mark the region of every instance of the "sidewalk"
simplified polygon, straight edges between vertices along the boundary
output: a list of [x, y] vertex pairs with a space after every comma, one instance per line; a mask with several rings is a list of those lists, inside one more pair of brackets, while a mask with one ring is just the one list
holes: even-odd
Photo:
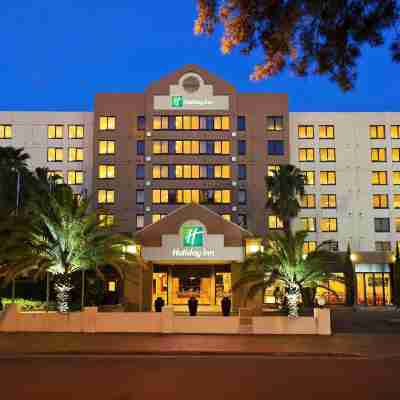
[[400, 358], [400, 335], [356, 335], [342, 334], [331, 336], [286, 336], [272, 335], [268, 336], [240, 335], [183, 335], [141, 334], [120, 334], [26, 333], [1, 333], [0, 338], [0, 356], [44, 354], [88, 354], [111, 355], [134, 354], [162, 355], [183, 354], [259, 355], [282, 356], [360, 357], [383, 358]]

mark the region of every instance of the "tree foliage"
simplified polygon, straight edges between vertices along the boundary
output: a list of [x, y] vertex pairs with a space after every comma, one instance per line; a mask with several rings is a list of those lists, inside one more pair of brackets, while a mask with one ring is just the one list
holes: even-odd
[[238, 46], [245, 55], [260, 47], [263, 52], [263, 62], [255, 66], [251, 78], [257, 80], [276, 75], [288, 67], [298, 76], [305, 76], [310, 73], [327, 76], [345, 91], [352, 89], [357, 76], [357, 63], [364, 45], [375, 47], [383, 45], [386, 37], [392, 32], [394, 36], [391, 46], [392, 61], [400, 62], [400, 32], [399, 28], [400, 14], [400, 4], [394, 0], [224, 0], [198, 0], [198, 13], [194, 32], [212, 34], [218, 22], [222, 24], [223, 30], [221, 49], [223, 53], [229, 53]]

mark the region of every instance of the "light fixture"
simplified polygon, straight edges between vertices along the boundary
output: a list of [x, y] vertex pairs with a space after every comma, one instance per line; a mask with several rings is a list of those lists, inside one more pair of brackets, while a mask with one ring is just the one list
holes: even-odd
[[355, 262], [357, 259], [357, 255], [355, 253], [351, 253], [350, 258], [352, 262]]

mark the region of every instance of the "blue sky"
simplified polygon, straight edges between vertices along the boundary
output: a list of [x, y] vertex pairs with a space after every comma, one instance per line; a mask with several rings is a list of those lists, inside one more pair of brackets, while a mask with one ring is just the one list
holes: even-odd
[[247, 56], [236, 53], [225, 56], [220, 53], [218, 34], [211, 37], [201, 37], [193, 35], [193, 22], [196, 15], [195, 0], [164, 1], [120, 0], [109, 1], [101, 0], [3, 0], [0, 17], [1, 35], [0, 80], [0, 110], [92, 110], [94, 93], [98, 92], [141, 91], [152, 81], [188, 63], [197, 63], [234, 84], [241, 91], [288, 92], [291, 111], [400, 111], [400, 65], [392, 64], [389, 54], [385, 48], [374, 49], [366, 48], [360, 61], [358, 82], [354, 91], [350, 93], [342, 93], [338, 87], [326, 78], [316, 77], [298, 78], [287, 72], [276, 78], [254, 83], [248, 79], [253, 65], [261, 60], [260, 53]]

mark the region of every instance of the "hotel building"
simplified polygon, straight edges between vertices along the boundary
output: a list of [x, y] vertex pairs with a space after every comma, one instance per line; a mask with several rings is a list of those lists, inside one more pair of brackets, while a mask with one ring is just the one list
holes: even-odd
[[[133, 236], [146, 267], [135, 271], [123, 281], [114, 278], [106, 283], [106, 290], [116, 292], [116, 300], [143, 310], [150, 310], [154, 299], [159, 296], [177, 309], [186, 309], [188, 297], [194, 293], [199, 299], [200, 309], [217, 310], [223, 295], [232, 295], [234, 308], [243, 303], [243, 290], [232, 291], [232, 284], [238, 278], [244, 257], [258, 248], [268, 231], [281, 229], [279, 218], [266, 212], [265, 175], [286, 163], [294, 164], [305, 172], [307, 194], [302, 201], [302, 210], [294, 225], [311, 231], [306, 250], [311, 250], [323, 240], [333, 240], [332, 250], [342, 252], [351, 246], [356, 277], [356, 298], [360, 305], [386, 305], [391, 303], [393, 250], [400, 237], [400, 156], [400, 113], [289, 113], [287, 94], [237, 92], [233, 86], [196, 65], [189, 65], [149, 85], [143, 93], [97, 93], [93, 113], [0, 113], [0, 145], [23, 147], [31, 156], [33, 166], [46, 166], [53, 171], [59, 171], [79, 192], [86, 189], [93, 198], [101, 225]], [[344, 302], [346, 286], [336, 284], [338, 299], [327, 295], [330, 303]], [[252, 300], [253, 305], [271, 302], [273, 289]], [[336, 266], [338, 275], [344, 273], [342, 266]], [[82, 179], [76, 179], [76, 172], [82, 172]]]

